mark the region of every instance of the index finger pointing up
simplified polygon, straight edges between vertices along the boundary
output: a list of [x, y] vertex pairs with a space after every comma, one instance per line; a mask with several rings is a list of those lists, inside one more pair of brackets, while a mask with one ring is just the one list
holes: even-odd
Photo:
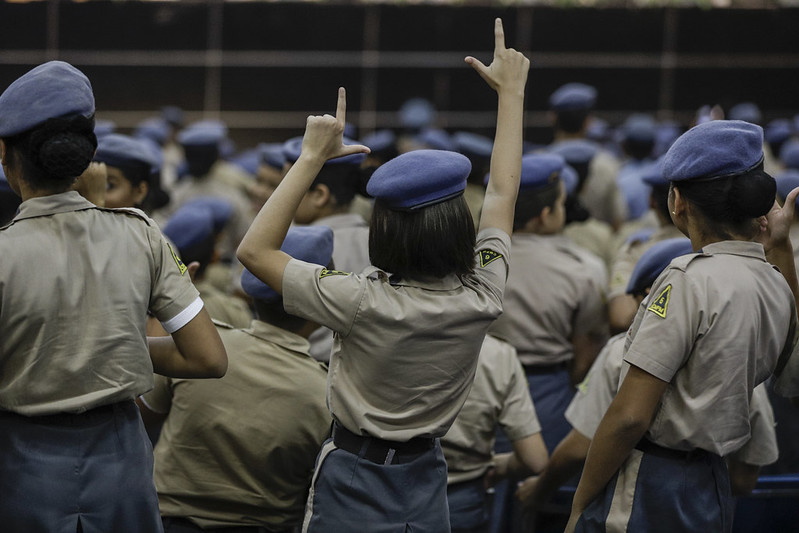
[[344, 87], [340, 87], [338, 91], [338, 97], [336, 115], [336, 120], [343, 124], [345, 123], [346, 105], [346, 92]]
[[503, 26], [501, 18], [497, 18], [495, 21], [495, 50], [505, 50], [505, 39]]

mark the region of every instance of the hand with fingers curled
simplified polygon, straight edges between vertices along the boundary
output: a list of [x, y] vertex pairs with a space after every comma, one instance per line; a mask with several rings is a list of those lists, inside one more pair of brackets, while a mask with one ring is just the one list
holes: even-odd
[[493, 89], [499, 93], [523, 94], [531, 61], [521, 53], [511, 48], [506, 48], [504, 31], [501, 18], [496, 18], [495, 23], [495, 47], [492, 63], [487, 66], [477, 59], [471, 56], [465, 57], [465, 62], [473, 67], [488, 84]]
[[358, 153], [369, 153], [369, 148], [362, 145], [343, 145], [343, 135], [345, 123], [346, 105], [346, 91], [342, 86], [338, 91], [338, 98], [336, 115], [332, 116], [328, 114], [321, 116], [308, 116], [302, 147], [302, 155], [323, 161]]
[[760, 230], [756, 240], [762, 244], [767, 253], [776, 248], [790, 245], [789, 232], [794, 220], [795, 204], [797, 196], [799, 196], [799, 188], [795, 188], [789, 193], [782, 207], [775, 201], [771, 210], [763, 217], [759, 218]]

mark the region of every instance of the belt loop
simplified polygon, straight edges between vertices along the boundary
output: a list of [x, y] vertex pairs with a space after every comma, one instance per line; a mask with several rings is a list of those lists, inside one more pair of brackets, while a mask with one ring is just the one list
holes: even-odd
[[384, 462], [383, 465], [388, 465], [392, 464], [396, 451], [394, 448], [389, 448]]

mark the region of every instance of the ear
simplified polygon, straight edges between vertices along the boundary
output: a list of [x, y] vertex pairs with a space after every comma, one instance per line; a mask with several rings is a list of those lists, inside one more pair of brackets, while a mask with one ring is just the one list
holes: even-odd
[[140, 205], [146, 197], [149, 191], [149, 186], [147, 182], [143, 181], [138, 184], [138, 186], [134, 188], [134, 202], [136, 205]]
[[310, 192], [311, 196], [310, 198], [314, 207], [320, 208], [323, 207], [332, 201], [333, 199], [331, 192], [328, 186], [324, 184], [317, 184]]
[[682, 215], [688, 208], [688, 203], [682, 198], [679, 190], [677, 186], [672, 186], [673, 202], [673, 215], [678, 216]]

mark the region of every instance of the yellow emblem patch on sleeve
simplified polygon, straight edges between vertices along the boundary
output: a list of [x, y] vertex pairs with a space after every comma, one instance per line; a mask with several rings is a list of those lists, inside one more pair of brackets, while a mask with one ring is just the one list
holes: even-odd
[[647, 309], [662, 318], [666, 318], [667, 314], [667, 310], [670, 298], [670, 294], [672, 287], [670, 283], [650, 305]]
[[181, 276], [184, 275], [187, 270], [187, 268], [185, 265], [175, 252], [171, 245], [172, 244], [167, 243], [170, 250], [172, 256], [175, 262], [178, 267]]
[[340, 271], [334, 270], [329, 270], [325, 268], [323, 268], [320, 273], [319, 278], [321, 279], [329, 276], [338, 275], [348, 275], [351, 273], [347, 272]]
[[585, 377], [583, 381], [580, 382], [577, 386], [578, 391], [582, 394], [586, 394], [588, 390], [588, 383], [590, 376], [590, 374]]
[[504, 256], [500, 253], [493, 250], [488, 249], [484, 249], [479, 252], [480, 259], [480, 263], [481, 267], [484, 267], [496, 260]]

